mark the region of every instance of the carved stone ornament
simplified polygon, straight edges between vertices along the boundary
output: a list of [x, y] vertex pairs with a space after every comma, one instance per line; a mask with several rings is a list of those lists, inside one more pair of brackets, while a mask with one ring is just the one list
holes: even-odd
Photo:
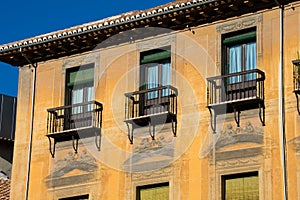
[[262, 21], [262, 16], [261, 14], [257, 14], [259, 15], [248, 17], [240, 18], [235, 20], [231, 20], [230, 22], [223, 23], [219, 26], [217, 28], [217, 32], [224, 33], [226, 33], [243, 29], [251, 27], [258, 26], [256, 25]]
[[165, 135], [161, 133], [156, 140], [152, 140], [152, 139], [148, 137], [146, 138], [142, 138], [137, 146], [133, 151], [132, 155], [122, 164], [126, 171], [135, 172], [140, 172], [151, 171], [156, 169], [165, 167], [170, 164], [173, 160], [174, 156], [174, 148], [173, 139], [169, 138]]
[[76, 159], [73, 154], [72, 152], [68, 152], [67, 156], [63, 159], [59, 160], [55, 162], [54, 168], [53, 172], [46, 178], [56, 178], [61, 177], [70, 172], [74, 170], [79, 170], [85, 172], [93, 172], [98, 166], [95, 159], [87, 153], [87, 150], [83, 150], [79, 157]]
[[288, 144], [290, 144], [294, 150], [297, 156], [300, 156], [300, 136], [299, 136], [297, 137], [296, 137], [288, 142]]
[[216, 150], [218, 150], [224, 147], [240, 143], [248, 143], [263, 144], [264, 142], [264, 131], [262, 127], [261, 129], [261, 126], [257, 127], [252, 125], [250, 121], [247, 121], [243, 127], [237, 127], [235, 130], [232, 124], [227, 124], [227, 125], [216, 137], [215, 142], [213, 141], [209, 141], [209, 143], [202, 145], [205, 146], [201, 149], [200, 156], [201, 157], [205, 157], [211, 153], [213, 149], [214, 145]]
[[252, 122], [247, 121], [244, 127], [239, 127], [234, 130], [232, 125], [228, 124], [226, 128], [222, 131], [217, 140], [216, 146], [216, 150], [217, 149], [230, 145], [238, 143], [248, 142], [251, 143], [263, 144], [263, 129], [258, 127], [253, 127], [251, 123]]

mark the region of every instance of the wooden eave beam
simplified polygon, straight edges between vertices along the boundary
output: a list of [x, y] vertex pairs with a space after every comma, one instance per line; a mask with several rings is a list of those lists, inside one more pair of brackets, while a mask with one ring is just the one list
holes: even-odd
[[254, 6], [254, 2], [251, 0], [244, 0], [244, 2], [243, 3], [247, 5], [249, 7], [253, 7]]

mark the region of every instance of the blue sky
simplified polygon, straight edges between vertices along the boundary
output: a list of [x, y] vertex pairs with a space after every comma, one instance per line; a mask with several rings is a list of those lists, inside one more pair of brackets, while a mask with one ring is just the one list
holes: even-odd
[[[128, 0], [124, 1], [120, 0], [110, 0], [106, 1], [100, 0], [87, 0], [83, 1], [65, 0], [47, 0], [43, 1], [37, 0], [31, 0], [27, 1], [19, 0], [13, 1], [2, 1], [0, 5], [1, 16], [0, 25], [0, 44], [4, 44], [46, 33], [74, 26], [123, 13], [128, 11], [139, 10], [143, 10], [173, 1], [171, 0], [148, 0], [144, 1], [136, 0]], [[17, 96], [18, 68], [0, 62], [0, 94], [4, 94], [12, 96]]]

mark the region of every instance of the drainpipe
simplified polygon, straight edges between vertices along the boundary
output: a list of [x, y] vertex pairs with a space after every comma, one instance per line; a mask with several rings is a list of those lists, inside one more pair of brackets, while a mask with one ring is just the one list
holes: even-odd
[[279, 120], [280, 124], [280, 132], [281, 152], [282, 169], [283, 179], [284, 200], [288, 200], [288, 196], [287, 177], [287, 171], [286, 167], [287, 162], [286, 157], [286, 145], [285, 124], [285, 107], [284, 102], [285, 104], [284, 93], [284, 5], [283, 0], [279, 2], [275, 0], [280, 9], [280, 53], [279, 74], [279, 112], [280, 116]]
[[34, 110], [35, 98], [36, 80], [36, 72], [37, 64], [33, 64], [28, 58], [22, 51], [22, 48], [20, 48], [20, 52], [21, 54], [26, 60], [30, 65], [32, 67], [33, 77], [32, 85], [31, 102], [31, 109], [30, 126], [29, 145], [28, 149], [27, 166], [26, 186], [25, 193], [25, 200], [28, 200], [29, 185], [29, 181], [31, 165], [32, 144], [33, 127], [34, 117]]

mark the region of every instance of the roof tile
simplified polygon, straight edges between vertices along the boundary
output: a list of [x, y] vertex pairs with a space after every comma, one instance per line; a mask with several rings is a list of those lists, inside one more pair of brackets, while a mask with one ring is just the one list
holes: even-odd
[[0, 200], [9, 200], [10, 198], [9, 199], [10, 195], [10, 183], [11, 183], [9, 179], [0, 178]]

